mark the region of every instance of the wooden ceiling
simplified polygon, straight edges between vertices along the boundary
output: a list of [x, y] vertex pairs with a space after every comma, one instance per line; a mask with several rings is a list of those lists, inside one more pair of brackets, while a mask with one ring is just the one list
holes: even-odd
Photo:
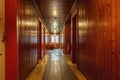
[[[65, 22], [68, 15], [71, 9], [73, 4], [74, 4], [75, 0], [35, 0], [36, 3], [38, 7], [43, 18], [46, 23], [47, 26], [46, 26], [49, 32], [52, 33], [59, 33], [64, 27], [64, 22]], [[55, 27], [52, 25], [55, 23], [57, 23], [57, 26]]]

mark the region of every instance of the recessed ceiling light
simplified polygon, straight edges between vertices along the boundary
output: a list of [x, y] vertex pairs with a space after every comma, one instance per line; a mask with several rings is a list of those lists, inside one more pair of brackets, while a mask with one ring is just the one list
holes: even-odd
[[53, 16], [57, 16], [57, 11], [55, 10], [57, 9], [53, 10]]

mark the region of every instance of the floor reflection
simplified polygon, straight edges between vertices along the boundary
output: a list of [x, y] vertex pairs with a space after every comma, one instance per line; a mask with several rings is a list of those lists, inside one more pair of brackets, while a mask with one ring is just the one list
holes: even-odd
[[63, 52], [59, 49], [54, 49], [49, 51], [48, 52], [49, 57], [46, 67], [45, 72], [43, 78], [43, 80], [78, 80], [71, 70], [68, 66], [65, 61], [66, 61], [64, 58]]

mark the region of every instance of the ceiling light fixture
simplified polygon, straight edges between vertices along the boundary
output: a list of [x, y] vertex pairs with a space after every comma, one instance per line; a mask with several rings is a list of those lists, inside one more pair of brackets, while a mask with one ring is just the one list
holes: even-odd
[[53, 9], [53, 16], [57, 16], [57, 8], [55, 6]]
[[57, 22], [55, 22], [57, 21], [53, 22], [53, 27], [56, 28], [57, 26]]
[[54, 17], [55, 16], [57, 16], [57, 11], [55, 9], [53, 12]]

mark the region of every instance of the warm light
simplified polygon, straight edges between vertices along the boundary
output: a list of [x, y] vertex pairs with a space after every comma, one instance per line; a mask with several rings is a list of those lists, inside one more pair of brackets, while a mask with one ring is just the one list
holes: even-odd
[[84, 21], [78, 23], [79, 26], [84, 26], [84, 27], [88, 25], [87, 22], [82, 22]]
[[78, 16], [85, 16], [86, 14], [86, 10], [81, 7], [82, 8], [78, 8], [80, 9], [78, 14], [80, 15]]
[[88, 32], [86, 31], [81, 31], [80, 29], [79, 34], [86, 34]]
[[[21, 25], [24, 26], [34, 26], [35, 27], [36, 26], [37, 28], [38, 22], [36, 21], [31, 21], [21, 20]], [[20, 22], [19, 23], [20, 25]]]
[[56, 16], [57, 14], [56, 10], [55, 12], [54, 10], [53, 15]]
[[57, 16], [57, 11], [56, 6], [53, 10], [53, 16]]
[[55, 30], [52, 32], [56, 33], [58, 31]]
[[32, 26], [30, 25], [34, 22], [27, 21], [26, 20], [25, 25], [30, 26]]
[[88, 27], [93, 25], [93, 22], [91, 21], [80, 21], [78, 24], [79, 27], [85, 29], [89, 28]]

